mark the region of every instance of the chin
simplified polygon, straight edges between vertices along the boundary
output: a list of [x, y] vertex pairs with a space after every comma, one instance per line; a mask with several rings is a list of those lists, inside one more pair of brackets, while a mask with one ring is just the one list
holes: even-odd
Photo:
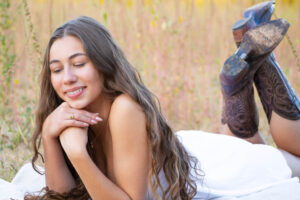
[[77, 109], [84, 109], [87, 105], [85, 103], [81, 102], [68, 102], [68, 103], [72, 108]]

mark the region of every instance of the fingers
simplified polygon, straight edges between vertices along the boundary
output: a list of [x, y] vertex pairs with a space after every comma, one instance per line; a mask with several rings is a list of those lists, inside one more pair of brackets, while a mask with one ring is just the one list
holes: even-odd
[[78, 121], [86, 123], [90, 125], [94, 125], [103, 120], [97, 115], [99, 114], [95, 113], [91, 113], [86, 111], [73, 109], [69, 111], [69, 117], [67, 114], [68, 119], [66, 120], [77, 121]]
[[79, 121], [72, 119], [74, 120], [65, 120], [65, 125], [68, 127], [78, 127], [82, 128], [87, 127], [91, 124], [89, 124], [85, 122]]
[[85, 127], [89, 126], [90, 125], [94, 125], [104, 120], [101, 119], [103, 118], [100, 118], [98, 113], [94, 113], [83, 110], [75, 109], [69, 106], [69, 104], [65, 102], [64, 101], [61, 105], [61, 113], [64, 117], [66, 123], [65, 124], [66, 126]]

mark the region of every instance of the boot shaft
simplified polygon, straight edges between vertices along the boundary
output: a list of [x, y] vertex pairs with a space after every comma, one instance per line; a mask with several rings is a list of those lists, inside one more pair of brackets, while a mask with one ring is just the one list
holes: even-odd
[[271, 119], [272, 115], [272, 111], [276, 112], [279, 115], [284, 118], [291, 120], [296, 120], [300, 119], [300, 102], [298, 97], [289, 83], [287, 79], [281, 69], [279, 65], [276, 61], [274, 55], [270, 55], [265, 61], [261, 67], [259, 68], [254, 77], [254, 81], [261, 101], [269, 123]]

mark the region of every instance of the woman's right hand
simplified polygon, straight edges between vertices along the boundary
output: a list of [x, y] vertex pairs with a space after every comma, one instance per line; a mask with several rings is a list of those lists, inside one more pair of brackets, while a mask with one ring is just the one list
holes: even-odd
[[89, 126], [90, 125], [94, 125], [103, 120], [98, 116], [98, 113], [92, 113], [84, 110], [80, 110], [72, 108], [65, 102], [64, 102], [56, 108], [46, 119], [43, 124], [42, 135], [47, 138], [54, 138], [52, 139], [58, 138], [61, 132], [68, 127], [80, 127], [84, 128]]

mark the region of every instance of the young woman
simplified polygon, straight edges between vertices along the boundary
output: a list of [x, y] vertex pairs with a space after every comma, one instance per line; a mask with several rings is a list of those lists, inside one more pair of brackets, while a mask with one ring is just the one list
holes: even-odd
[[[197, 132], [182, 132], [175, 135], [160, 111], [159, 104], [152, 93], [144, 86], [138, 74], [128, 61], [121, 50], [105, 28], [95, 20], [87, 17], [80, 17], [68, 22], [55, 30], [46, 49], [42, 73], [41, 95], [37, 115], [37, 126], [33, 139], [35, 154], [33, 160], [33, 165], [38, 157], [40, 144], [43, 144], [44, 154], [46, 187], [38, 199], [178, 199], [211, 198], [231, 195], [235, 196], [244, 195], [279, 182], [290, 180], [291, 173], [279, 151], [267, 145], [257, 147], [243, 140], [226, 136]], [[251, 30], [246, 33], [237, 52], [226, 61], [220, 76], [225, 105], [224, 114], [229, 133], [243, 138], [252, 137], [257, 130], [248, 122], [255, 108], [245, 103], [251, 94], [254, 74], [272, 51], [280, 42], [288, 28], [287, 22], [283, 20], [275, 20]], [[239, 119], [246, 119], [231, 114], [235, 106], [248, 109], [243, 111], [247, 117], [244, 124]], [[299, 146], [287, 151], [299, 155]], [[276, 166], [276, 170], [270, 172], [268, 167]], [[246, 167], [254, 164], [255, 168], [247, 169]], [[253, 182], [253, 174], [258, 175]], [[197, 162], [201, 162], [201, 170]], [[226, 158], [231, 160], [226, 164]], [[27, 196], [28, 199], [37, 197]], [[205, 175], [203, 180], [202, 169]], [[235, 130], [241, 125], [241, 129]]]
[[[37, 114], [37, 126], [33, 139], [35, 151], [33, 162], [38, 158], [38, 149], [42, 142], [44, 150], [46, 184], [49, 189], [44, 196], [46, 200], [52, 196], [73, 199], [85, 199], [89, 196], [93, 199], [134, 199], [157, 198], [159, 189], [163, 199], [167, 197], [174, 199], [189, 199], [196, 195], [196, 184], [190, 175], [196, 163], [192, 162], [192, 158], [183, 147], [160, 112], [159, 105], [153, 94], [144, 86], [138, 74], [125, 57], [123, 53], [105, 28], [93, 19], [86, 17], [82, 17], [70, 21], [55, 30], [49, 42], [45, 55], [42, 73], [41, 96]], [[169, 186], [163, 189], [161, 177], [164, 177]]]

